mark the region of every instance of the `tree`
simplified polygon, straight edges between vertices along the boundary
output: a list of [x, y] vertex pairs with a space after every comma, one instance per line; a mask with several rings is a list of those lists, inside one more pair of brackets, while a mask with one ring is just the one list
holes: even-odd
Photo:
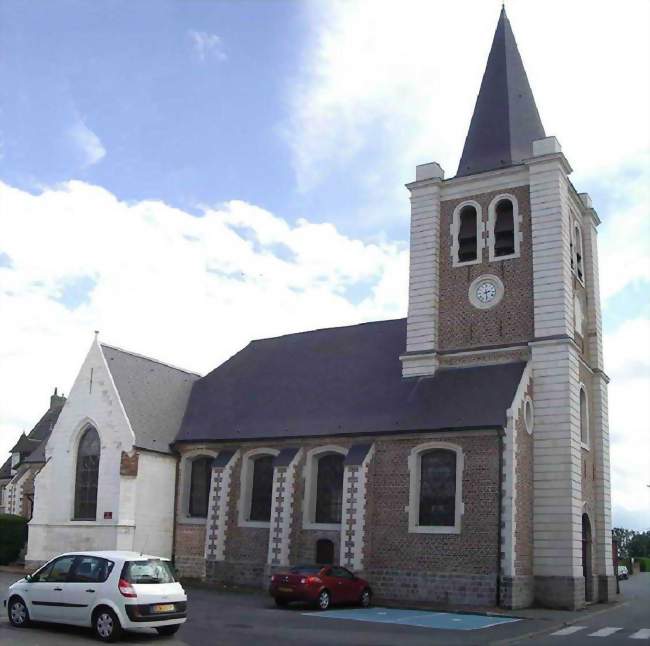
[[634, 557], [650, 557], [650, 531], [635, 533], [629, 543], [629, 556]]
[[618, 556], [620, 560], [630, 558], [630, 544], [636, 534], [635, 530], [630, 530], [622, 528], [614, 528], [612, 531], [612, 537], [618, 546]]

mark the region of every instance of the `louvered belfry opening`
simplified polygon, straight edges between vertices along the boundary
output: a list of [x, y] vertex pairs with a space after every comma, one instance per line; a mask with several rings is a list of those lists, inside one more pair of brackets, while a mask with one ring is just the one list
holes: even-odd
[[496, 257], [512, 255], [515, 251], [513, 203], [507, 199], [501, 199], [496, 206], [496, 214], [494, 230], [495, 239], [494, 252]]
[[474, 206], [468, 205], [461, 209], [459, 217], [460, 221], [458, 240], [459, 247], [458, 256], [459, 262], [463, 262], [472, 261], [477, 259], [477, 212]]

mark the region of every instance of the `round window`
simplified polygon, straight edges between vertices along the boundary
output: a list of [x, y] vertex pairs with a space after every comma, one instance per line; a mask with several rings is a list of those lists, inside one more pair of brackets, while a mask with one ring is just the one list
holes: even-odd
[[534, 412], [532, 400], [529, 398], [527, 398], [524, 404], [524, 418], [526, 429], [528, 433], [532, 433], [534, 425]]

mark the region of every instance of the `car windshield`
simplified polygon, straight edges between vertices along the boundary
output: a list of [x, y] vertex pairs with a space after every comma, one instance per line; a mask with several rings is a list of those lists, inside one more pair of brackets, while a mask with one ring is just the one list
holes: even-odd
[[145, 559], [147, 560], [130, 561], [125, 563], [123, 571], [122, 578], [133, 584], [153, 584], [172, 583], [175, 581], [173, 572], [169, 562], [159, 559]]
[[318, 574], [322, 570], [322, 566], [310, 565], [299, 565], [291, 568], [289, 573], [296, 574]]

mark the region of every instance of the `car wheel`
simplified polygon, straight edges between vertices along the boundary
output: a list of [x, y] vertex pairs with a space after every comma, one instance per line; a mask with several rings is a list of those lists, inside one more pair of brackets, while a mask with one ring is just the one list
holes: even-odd
[[166, 626], [156, 627], [156, 630], [160, 636], [171, 636], [175, 634], [180, 629], [180, 624], [176, 624], [174, 625], [170, 625]]
[[371, 592], [369, 588], [367, 588], [362, 591], [360, 599], [360, 603], [361, 607], [366, 608], [370, 607], [371, 603], [371, 599], [372, 597]]
[[93, 627], [95, 634], [101, 641], [108, 642], [115, 642], [120, 639], [122, 631], [121, 625], [115, 613], [109, 608], [101, 608], [94, 614], [93, 623]]
[[319, 610], [326, 610], [329, 608], [331, 601], [331, 594], [326, 590], [324, 590], [319, 593], [317, 604]]
[[8, 617], [12, 626], [19, 628], [26, 627], [30, 622], [29, 612], [25, 603], [20, 597], [13, 597], [10, 601], [8, 607]]
[[276, 606], [277, 606], [281, 608], [286, 608], [288, 604], [288, 601], [284, 599], [278, 598], [277, 597], [274, 599]]

